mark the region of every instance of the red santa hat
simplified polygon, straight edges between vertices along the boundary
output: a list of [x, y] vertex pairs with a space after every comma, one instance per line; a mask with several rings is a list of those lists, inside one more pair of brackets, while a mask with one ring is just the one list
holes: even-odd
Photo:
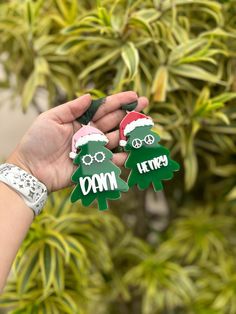
[[74, 135], [72, 139], [72, 150], [69, 155], [71, 159], [74, 159], [77, 155], [77, 148], [86, 144], [89, 142], [93, 141], [97, 142], [98, 141], [106, 143], [108, 143], [108, 139], [101, 131], [96, 128], [89, 125], [85, 125], [77, 131]]
[[154, 124], [151, 118], [141, 113], [133, 111], [132, 111], [128, 113], [121, 122], [120, 125], [120, 143], [119, 141], [120, 146], [125, 146], [127, 142], [126, 136], [134, 130], [135, 128], [145, 126], [153, 126]]

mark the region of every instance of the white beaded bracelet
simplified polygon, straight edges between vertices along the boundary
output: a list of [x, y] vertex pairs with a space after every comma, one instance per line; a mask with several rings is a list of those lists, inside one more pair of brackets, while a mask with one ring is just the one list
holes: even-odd
[[0, 181], [4, 183], [16, 191], [23, 199], [28, 207], [30, 207], [33, 211], [35, 216], [40, 214], [46, 202], [47, 198], [47, 189], [45, 185], [32, 175], [20, 168], [15, 165], [6, 163], [1, 165], [0, 166]]

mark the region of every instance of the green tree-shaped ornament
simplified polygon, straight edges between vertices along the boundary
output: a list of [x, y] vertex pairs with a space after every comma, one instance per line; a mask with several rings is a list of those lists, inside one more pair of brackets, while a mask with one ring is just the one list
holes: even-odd
[[[113, 155], [111, 151], [105, 147], [108, 141], [107, 137], [102, 132], [95, 128], [90, 126], [83, 126], [74, 136], [72, 142], [72, 151], [69, 156], [74, 159], [74, 164], [79, 166], [72, 175], [72, 181], [77, 184], [71, 195], [71, 202], [75, 202], [80, 199], [84, 206], [88, 206], [97, 198], [99, 210], [104, 210], [108, 209], [107, 199], [113, 200], [120, 198], [120, 192], [128, 191], [128, 185], [120, 177], [121, 170], [111, 160]], [[80, 149], [79, 153], [77, 155], [77, 149]]]
[[152, 182], [155, 191], [161, 190], [163, 189], [162, 180], [170, 180], [173, 176], [173, 172], [179, 170], [179, 164], [171, 159], [169, 155], [169, 150], [159, 144], [160, 138], [156, 133], [152, 131], [153, 121], [145, 115], [137, 112], [132, 111], [125, 116], [120, 125], [120, 145], [125, 147], [125, 151], [130, 153], [126, 162], [125, 167], [131, 170], [128, 180], [129, 187], [136, 185], [142, 190], [147, 189]]

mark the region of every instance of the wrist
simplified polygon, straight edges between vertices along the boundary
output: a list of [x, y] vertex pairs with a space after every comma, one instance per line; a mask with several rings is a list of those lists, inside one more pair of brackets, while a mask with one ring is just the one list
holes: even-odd
[[37, 170], [37, 165], [35, 168], [35, 165], [25, 158], [23, 154], [17, 150], [16, 150], [6, 159], [6, 163], [12, 164], [22, 169], [28, 173], [33, 176], [47, 187], [47, 191], [50, 192], [51, 192], [50, 185], [40, 176], [40, 172], [38, 171]]
[[13, 152], [7, 159], [6, 161], [7, 163], [15, 165], [24, 170], [30, 174], [34, 176], [35, 176], [30, 166], [19, 153], [15, 152]]

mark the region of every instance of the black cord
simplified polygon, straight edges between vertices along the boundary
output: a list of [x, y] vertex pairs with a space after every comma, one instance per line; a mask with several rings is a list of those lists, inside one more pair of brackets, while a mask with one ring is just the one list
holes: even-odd
[[[105, 97], [97, 99], [94, 100], [93, 99], [89, 108], [82, 116], [77, 119], [78, 122], [84, 125], [87, 125], [92, 119], [101, 105], [105, 103], [106, 99], [106, 97]], [[126, 111], [130, 111], [134, 110], [137, 106], [138, 102], [136, 100], [135, 102], [124, 104], [121, 107], [122, 110]]]

